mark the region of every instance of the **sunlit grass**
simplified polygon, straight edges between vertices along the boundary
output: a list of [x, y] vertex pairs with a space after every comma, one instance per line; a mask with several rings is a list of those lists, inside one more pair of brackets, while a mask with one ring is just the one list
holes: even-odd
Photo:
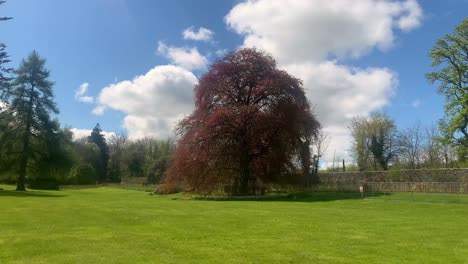
[[5, 190], [0, 192], [0, 263], [332, 263], [465, 263], [468, 259], [468, 206], [461, 205], [416, 203], [408, 202], [398, 203], [361, 199], [357, 196], [326, 194], [298, 194], [262, 201], [243, 200], [235, 201], [177, 199], [181, 196], [155, 196], [146, 192], [106, 188], [76, 190], [15, 192], [13, 186], [0, 186]]

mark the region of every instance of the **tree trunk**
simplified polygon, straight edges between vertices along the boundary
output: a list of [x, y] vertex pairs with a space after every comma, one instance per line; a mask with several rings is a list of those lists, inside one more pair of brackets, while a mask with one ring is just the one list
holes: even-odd
[[243, 157], [241, 157], [240, 166], [240, 176], [238, 194], [241, 195], [246, 195], [250, 194], [249, 191], [250, 171], [248, 157], [247, 155], [243, 155]]
[[302, 168], [301, 175], [304, 182], [304, 186], [308, 189], [311, 185], [311, 176], [310, 172], [311, 162], [310, 145], [310, 141], [308, 138], [302, 143], [301, 150], [301, 166]]
[[29, 154], [29, 140], [30, 122], [27, 123], [26, 126], [25, 134], [23, 140], [23, 150], [21, 154], [20, 160], [19, 175], [17, 183], [17, 187], [16, 190], [19, 191], [25, 191], [25, 179], [27, 167], [28, 158]]
[[27, 169], [27, 165], [29, 156], [29, 144], [31, 125], [32, 121], [33, 99], [34, 86], [32, 84], [31, 89], [30, 96], [28, 104], [28, 106], [27, 121], [23, 139], [23, 150], [21, 154], [20, 161], [19, 173], [16, 190], [19, 191], [24, 191], [26, 190], [25, 185], [25, 178]]
[[23, 153], [21, 157], [20, 163], [19, 176], [18, 178], [16, 191], [25, 191], [25, 179], [27, 164], [27, 155]]

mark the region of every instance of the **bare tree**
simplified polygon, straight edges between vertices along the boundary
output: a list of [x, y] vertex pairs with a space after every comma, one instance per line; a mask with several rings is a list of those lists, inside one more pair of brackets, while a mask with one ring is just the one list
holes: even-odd
[[452, 145], [447, 142], [441, 142], [440, 145], [441, 150], [443, 158], [443, 160], [445, 168], [447, 168], [452, 167], [455, 160], [456, 159], [455, 154], [454, 147], [453, 149]]
[[312, 165], [313, 167], [312, 179], [312, 183], [316, 183], [319, 181], [318, 177], [318, 173], [319, 163], [323, 155], [327, 150], [329, 144], [330, 138], [329, 134], [322, 128], [320, 128], [318, 132], [316, 137], [313, 140], [311, 146]]
[[425, 129], [426, 134], [425, 141], [423, 149], [423, 161], [426, 166], [431, 167], [438, 167], [441, 163], [441, 145], [438, 140], [441, 136], [440, 132], [438, 128], [434, 123], [430, 126]]
[[413, 127], [403, 130], [398, 133], [398, 144], [399, 148], [400, 156], [409, 168], [419, 168], [422, 152], [423, 134], [421, 128], [420, 122], [417, 122]]

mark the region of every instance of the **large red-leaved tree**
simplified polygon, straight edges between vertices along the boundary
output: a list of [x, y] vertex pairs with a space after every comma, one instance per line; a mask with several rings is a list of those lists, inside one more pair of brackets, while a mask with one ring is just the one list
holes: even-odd
[[195, 88], [195, 111], [179, 124], [178, 132], [180, 137], [172, 164], [166, 172], [165, 181], [168, 185], [180, 185], [193, 190], [209, 190], [218, 189], [224, 186], [232, 186], [235, 194], [244, 195], [254, 193], [259, 183], [284, 182], [281, 178], [288, 177], [302, 160], [303, 174], [307, 174], [310, 166], [309, 144], [320, 125], [312, 113], [310, 105], [306, 97], [300, 80], [291, 76], [287, 72], [277, 69], [274, 59], [270, 56], [255, 49], [246, 48], [230, 53], [213, 64], [208, 72], [202, 76]]

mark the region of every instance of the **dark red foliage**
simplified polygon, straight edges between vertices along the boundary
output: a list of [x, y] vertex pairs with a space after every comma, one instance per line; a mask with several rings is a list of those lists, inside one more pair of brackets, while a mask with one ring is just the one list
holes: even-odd
[[273, 57], [254, 49], [241, 49], [227, 55], [212, 65], [209, 71], [200, 80], [195, 89], [195, 111], [179, 124], [180, 140], [171, 166], [166, 173], [166, 184], [181, 185], [191, 189], [206, 190], [217, 189], [227, 185], [235, 187], [235, 194], [251, 194], [258, 183], [278, 182], [294, 166], [293, 162], [304, 152], [302, 146], [309, 143], [318, 128], [319, 124], [312, 113], [300, 80], [277, 68]]

